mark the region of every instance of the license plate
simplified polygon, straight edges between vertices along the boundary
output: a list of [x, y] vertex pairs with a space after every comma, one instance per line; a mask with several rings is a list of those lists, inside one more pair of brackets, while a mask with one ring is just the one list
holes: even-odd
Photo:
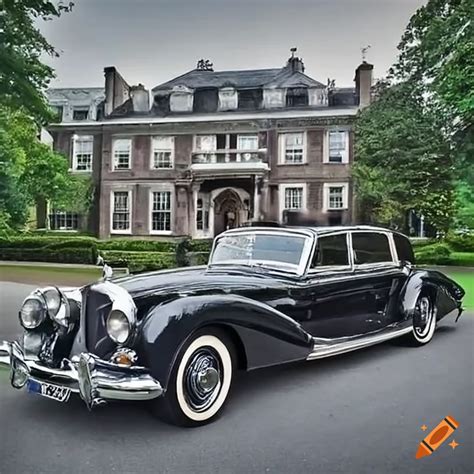
[[60, 402], [66, 402], [69, 398], [71, 391], [69, 388], [43, 382], [39, 382], [31, 379], [28, 379], [27, 386], [28, 392], [38, 394], [48, 398], [50, 398]]

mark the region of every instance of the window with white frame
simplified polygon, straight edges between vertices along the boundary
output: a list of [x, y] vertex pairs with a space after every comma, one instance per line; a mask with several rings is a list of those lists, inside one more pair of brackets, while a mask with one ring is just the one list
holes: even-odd
[[131, 228], [131, 191], [116, 191], [112, 193], [112, 232], [118, 233], [125, 232], [130, 232]]
[[113, 140], [113, 156], [114, 170], [125, 170], [131, 168], [131, 154], [132, 142], [131, 138], [117, 138]]
[[195, 150], [198, 151], [215, 151], [217, 148], [217, 136], [215, 135], [196, 135], [195, 138]]
[[174, 164], [174, 137], [170, 136], [156, 136], [152, 138], [152, 169], [169, 169], [173, 168]]
[[79, 224], [79, 216], [76, 212], [62, 211], [54, 210], [49, 214], [50, 230], [78, 230]]
[[328, 131], [328, 145], [327, 162], [332, 163], [348, 163], [348, 131]]
[[151, 233], [170, 232], [171, 230], [172, 204], [172, 196], [171, 191], [153, 191], [151, 195]]
[[303, 188], [299, 187], [286, 187], [285, 190], [285, 209], [291, 210], [302, 209], [303, 205]]
[[249, 135], [238, 135], [237, 140], [237, 149], [240, 150], [258, 150], [258, 135], [253, 135], [247, 134]]
[[304, 145], [305, 139], [303, 131], [296, 133], [284, 133], [279, 135], [280, 147], [280, 163], [285, 164], [300, 164], [304, 163]]
[[73, 140], [73, 165], [72, 167], [73, 171], [87, 171], [87, 172], [92, 170], [93, 152], [93, 136], [87, 135], [74, 135]]
[[325, 210], [342, 210], [348, 208], [348, 183], [326, 183], [324, 186], [324, 204]]

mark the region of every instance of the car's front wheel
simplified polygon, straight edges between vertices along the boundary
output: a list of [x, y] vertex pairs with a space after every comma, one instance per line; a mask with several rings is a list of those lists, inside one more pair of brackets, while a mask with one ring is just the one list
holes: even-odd
[[210, 422], [216, 417], [222, 408], [227, 398], [233, 377], [234, 357], [234, 351], [232, 343], [225, 333], [217, 330], [199, 330], [180, 351], [175, 361], [164, 398], [158, 401], [158, 415], [166, 421], [183, 426], [199, 426]]

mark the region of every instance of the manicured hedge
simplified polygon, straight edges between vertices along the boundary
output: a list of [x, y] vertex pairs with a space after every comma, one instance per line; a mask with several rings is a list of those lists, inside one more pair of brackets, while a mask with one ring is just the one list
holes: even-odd
[[66, 263], [91, 264], [96, 264], [96, 254], [94, 249], [90, 248], [85, 248], [65, 247], [60, 249], [38, 248], [0, 248], [0, 260], [19, 261], [30, 261], [45, 262]]
[[173, 252], [176, 250], [177, 242], [173, 241], [149, 240], [119, 239], [112, 239], [104, 241], [96, 241], [99, 251], [105, 250], [126, 251], [160, 252]]
[[418, 248], [415, 247], [415, 254], [416, 260], [418, 264], [435, 264], [442, 265], [449, 264], [451, 252], [450, 248], [446, 244], [440, 243], [437, 243]]
[[447, 237], [446, 241], [449, 245], [452, 250], [456, 252], [474, 252], [474, 234], [465, 234], [463, 235], [451, 235]]
[[176, 267], [176, 260], [175, 253], [167, 252], [132, 252], [113, 250], [104, 250], [100, 253], [109, 266], [116, 267], [127, 267], [131, 273], [135, 273], [139, 272], [172, 268]]

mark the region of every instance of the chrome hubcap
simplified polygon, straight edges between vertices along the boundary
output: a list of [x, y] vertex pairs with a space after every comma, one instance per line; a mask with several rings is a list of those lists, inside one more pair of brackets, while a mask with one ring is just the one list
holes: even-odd
[[422, 297], [419, 302], [417, 308], [417, 314], [414, 323], [414, 329], [417, 335], [421, 337], [425, 337], [429, 332], [431, 326], [431, 322], [433, 317], [433, 311], [431, 307], [430, 300], [426, 297]]
[[219, 394], [222, 382], [222, 367], [220, 359], [216, 351], [211, 348], [199, 348], [191, 357], [185, 371], [183, 383], [185, 396], [190, 407], [197, 412], [206, 410], [213, 404]]

